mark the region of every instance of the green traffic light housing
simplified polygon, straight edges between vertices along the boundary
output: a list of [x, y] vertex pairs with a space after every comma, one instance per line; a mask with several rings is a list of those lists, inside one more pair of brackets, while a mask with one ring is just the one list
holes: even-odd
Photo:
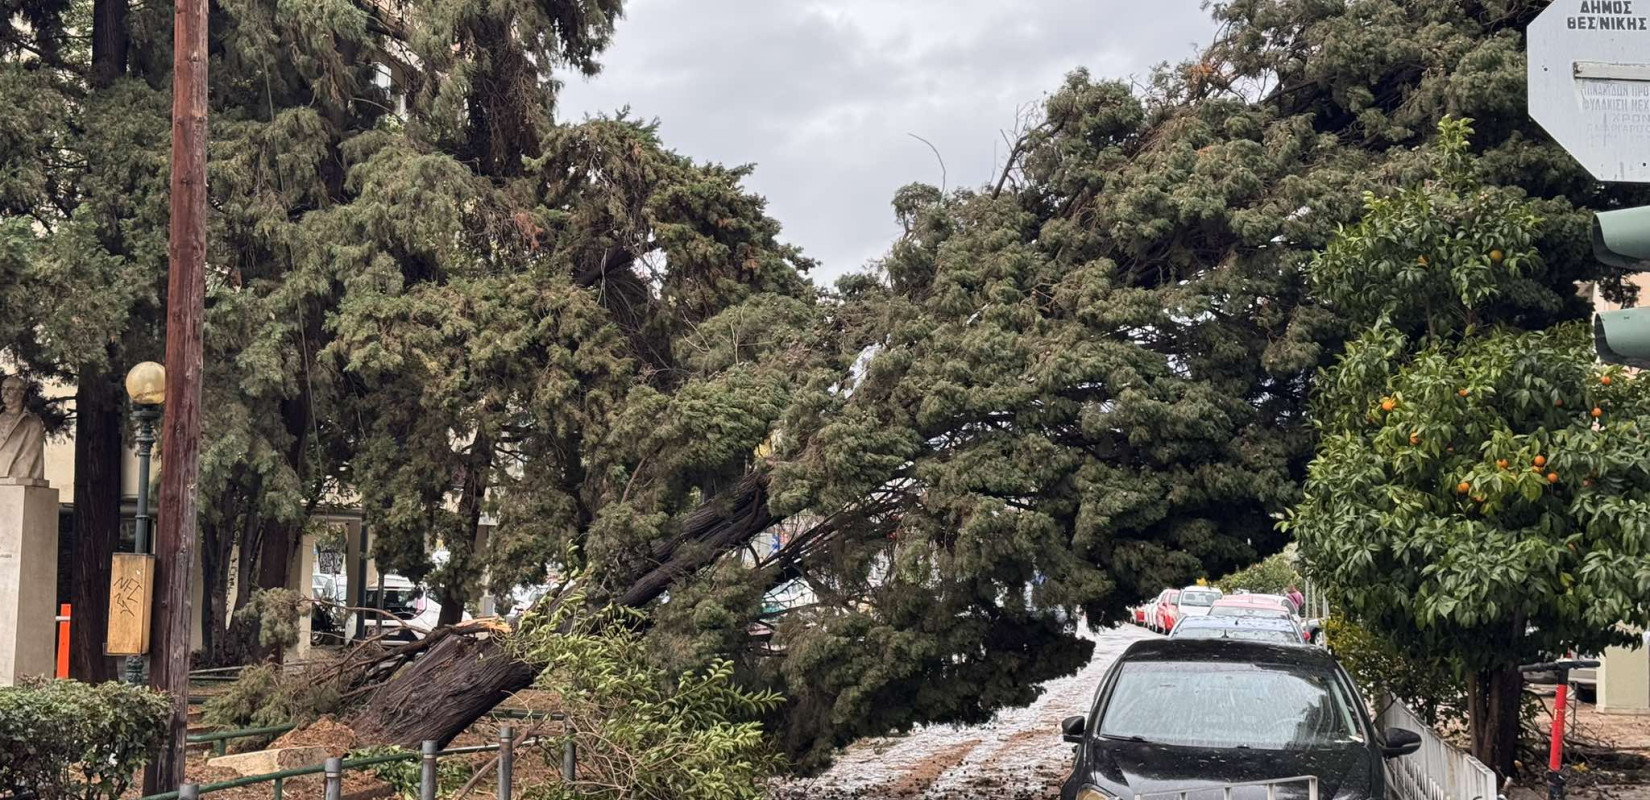
[[1619, 364], [1637, 368], [1650, 368], [1650, 308], [1633, 308], [1596, 313], [1594, 320], [1594, 339], [1596, 351], [1601, 361], [1610, 364]]
[[[1596, 258], [1603, 264], [1627, 271], [1650, 271], [1650, 206], [1596, 213], [1593, 227], [1593, 245]], [[1595, 348], [1602, 362], [1650, 369], [1650, 308], [1629, 308], [1620, 310], [1598, 312], [1594, 319]]]
[[1650, 206], [1595, 213], [1593, 229], [1593, 245], [1596, 258], [1606, 265], [1629, 271], [1650, 271]]

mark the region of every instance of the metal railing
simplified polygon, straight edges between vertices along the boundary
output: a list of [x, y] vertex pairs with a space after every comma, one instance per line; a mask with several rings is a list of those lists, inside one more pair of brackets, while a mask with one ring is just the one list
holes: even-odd
[[186, 744], [211, 744], [214, 756], [226, 755], [228, 742], [235, 739], [277, 735], [283, 734], [294, 729], [293, 725], [284, 725], [197, 733], [186, 736]]
[[[1266, 800], [1279, 800], [1279, 788], [1300, 785], [1306, 788], [1305, 800], [1319, 800], [1319, 783], [1317, 777], [1308, 775], [1286, 778], [1226, 784], [1222, 786], [1202, 786], [1188, 789], [1159, 791], [1134, 795], [1132, 800], [1216, 800], [1234, 800], [1234, 793], [1243, 789], [1259, 789], [1264, 790]], [[1297, 793], [1286, 793], [1286, 796], [1299, 797]]]
[[[423, 741], [421, 751], [383, 754], [350, 759], [328, 758], [323, 763], [204, 784], [186, 783], [174, 791], [142, 797], [138, 800], [194, 800], [214, 792], [266, 783], [272, 784], [273, 800], [284, 800], [285, 781], [318, 774], [323, 776], [325, 800], [339, 800], [342, 795], [342, 779], [345, 772], [391, 762], [421, 760], [420, 795], [421, 800], [434, 800], [438, 789], [437, 760], [444, 757], [497, 751], [497, 800], [510, 800], [512, 795], [515, 746], [538, 742], [545, 737], [531, 736], [517, 740], [515, 730], [509, 725], [501, 725], [498, 743], [454, 748], [442, 750], [434, 740]], [[574, 742], [569, 737], [564, 744], [563, 761], [563, 779], [570, 783], [577, 779], [577, 753]], [[267, 731], [250, 730], [225, 732], [221, 736], [233, 738]], [[560, 714], [551, 714], [550, 719], [558, 718]]]
[[1389, 792], [1400, 800], [1497, 800], [1499, 793], [1497, 776], [1492, 770], [1465, 752], [1444, 741], [1404, 704], [1392, 698], [1388, 698], [1384, 709], [1378, 717], [1378, 727], [1404, 729], [1418, 734], [1422, 741], [1421, 747], [1413, 754], [1388, 761]]
[[437, 788], [436, 760], [443, 757], [495, 751], [500, 752], [497, 800], [510, 800], [513, 784], [513, 768], [514, 732], [510, 726], [501, 726], [498, 744], [453, 748], [442, 751], [434, 740], [425, 741], [420, 753], [394, 753], [351, 759], [329, 758], [320, 764], [205, 784], [185, 783], [176, 791], [147, 796], [139, 800], [195, 800], [212, 792], [264, 783], [272, 783], [274, 800], [283, 800], [285, 780], [317, 774], [323, 775], [324, 796], [329, 800], [339, 800], [342, 795], [342, 779], [345, 771], [398, 761], [418, 760], [422, 762], [420, 781], [420, 797], [424, 800], [435, 800]]

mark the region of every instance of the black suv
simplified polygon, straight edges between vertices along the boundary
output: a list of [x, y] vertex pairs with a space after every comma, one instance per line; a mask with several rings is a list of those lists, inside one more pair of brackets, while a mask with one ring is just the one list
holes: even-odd
[[1351, 681], [1331, 655], [1321, 649], [1232, 640], [1171, 639], [1138, 642], [1129, 648], [1105, 675], [1089, 715], [1069, 717], [1061, 724], [1065, 740], [1077, 744], [1074, 771], [1061, 789], [1061, 800], [1131, 800], [1153, 796], [1227, 798], [1231, 800], [1272, 797], [1281, 800], [1384, 800], [1387, 794], [1383, 760], [1415, 752], [1422, 742], [1416, 733], [1395, 729], [1376, 733]]

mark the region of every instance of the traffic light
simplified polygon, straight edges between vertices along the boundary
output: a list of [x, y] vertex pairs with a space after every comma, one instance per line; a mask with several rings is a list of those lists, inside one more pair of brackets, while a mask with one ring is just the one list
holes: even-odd
[[[1650, 206], [1595, 213], [1593, 232], [1594, 253], [1600, 262], [1619, 269], [1636, 272], [1650, 271]], [[1602, 362], [1650, 369], [1650, 307], [1597, 312], [1594, 319], [1595, 348]]]

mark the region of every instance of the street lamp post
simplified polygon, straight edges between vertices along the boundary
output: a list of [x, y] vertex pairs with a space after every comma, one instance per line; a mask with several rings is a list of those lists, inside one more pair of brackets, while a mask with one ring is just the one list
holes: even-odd
[[[134, 520], [134, 554], [146, 554], [149, 550], [149, 493], [151, 457], [155, 438], [155, 424], [161, 417], [161, 408], [165, 398], [165, 371], [163, 366], [154, 362], [142, 362], [131, 369], [125, 380], [125, 387], [133, 405], [132, 418], [137, 427], [136, 434], [138, 476], [136, 513]], [[128, 655], [125, 664], [125, 681], [140, 686], [144, 681], [144, 658], [140, 655]]]

